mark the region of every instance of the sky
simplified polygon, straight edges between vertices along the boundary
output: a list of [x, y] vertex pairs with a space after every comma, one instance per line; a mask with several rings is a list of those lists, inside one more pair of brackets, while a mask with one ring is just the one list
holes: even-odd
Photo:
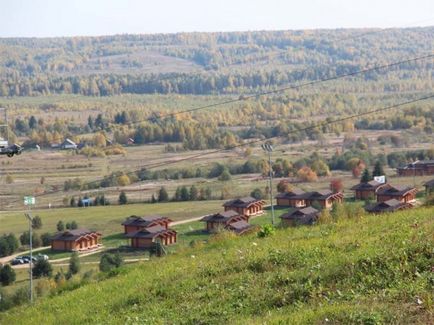
[[270, 0], [62, 0], [0, 0], [0, 37], [39, 37], [132, 34], [167, 33], [201, 31], [232, 31], [302, 29], [360, 27], [401, 27], [430, 26], [434, 25], [434, 0]]

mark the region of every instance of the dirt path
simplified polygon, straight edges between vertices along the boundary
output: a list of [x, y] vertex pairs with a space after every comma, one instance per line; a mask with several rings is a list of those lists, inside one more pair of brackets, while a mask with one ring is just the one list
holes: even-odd
[[188, 219], [177, 221], [171, 223], [170, 226], [174, 226], [184, 224], [193, 222], [201, 220], [202, 218], [206, 216], [206, 215], [204, 216], [196, 217]]

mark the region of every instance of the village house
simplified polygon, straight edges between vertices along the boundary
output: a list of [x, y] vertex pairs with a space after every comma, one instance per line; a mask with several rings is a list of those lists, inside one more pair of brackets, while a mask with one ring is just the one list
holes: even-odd
[[409, 203], [402, 202], [396, 199], [390, 199], [382, 202], [378, 202], [369, 206], [365, 207], [365, 210], [370, 213], [379, 213], [394, 212], [399, 210], [411, 208], [413, 206]]
[[228, 210], [223, 212], [203, 217], [201, 221], [206, 223], [205, 227], [206, 231], [211, 233], [215, 233], [222, 229], [230, 230], [240, 234], [249, 230], [252, 226], [248, 222], [249, 216], [243, 215], [233, 210]]
[[298, 208], [311, 206], [313, 205], [317, 205], [322, 208], [331, 208], [334, 202], [339, 203], [343, 202], [343, 193], [339, 192], [335, 193], [328, 189], [310, 192], [305, 192], [301, 190], [295, 189], [287, 193], [282, 193], [277, 196], [277, 204], [281, 206], [286, 206]]
[[306, 192], [300, 189], [295, 188], [287, 192], [278, 194], [276, 197], [278, 207], [279, 206], [286, 206], [299, 208], [300, 207], [305, 207], [306, 205], [305, 198], [306, 200]]
[[65, 150], [69, 150], [73, 149], [73, 150], [77, 149], [78, 146], [77, 145], [75, 142], [67, 138], [59, 145], [60, 149]]
[[136, 232], [140, 230], [159, 225], [167, 229], [172, 220], [166, 217], [155, 215], [157, 216], [148, 216], [142, 217], [136, 216], [132, 216], [126, 219], [122, 224], [124, 227], [124, 233], [127, 234]]
[[406, 203], [411, 203], [415, 201], [416, 197], [417, 189], [413, 187], [405, 186], [389, 186], [378, 191], [377, 192], [377, 202], [383, 202], [387, 201], [391, 199], [395, 199], [401, 202]]
[[399, 176], [415, 176], [434, 175], [434, 160], [426, 160], [424, 161], [416, 161], [405, 166], [397, 168], [397, 172]]
[[322, 190], [318, 191], [310, 192], [306, 193], [306, 206], [311, 206], [318, 205], [322, 208], [325, 208], [330, 209], [334, 203], [342, 203], [343, 201], [343, 193], [339, 192], [335, 193], [330, 190]]
[[102, 234], [95, 231], [91, 231], [87, 229], [76, 229], [74, 230], [69, 230], [56, 234], [51, 240], [51, 249], [58, 251], [82, 251], [87, 250], [94, 249], [101, 246], [101, 240]]
[[378, 191], [389, 186], [389, 185], [385, 183], [381, 183], [374, 180], [372, 180], [372, 181], [360, 183], [352, 187], [351, 190], [355, 191], [355, 198], [361, 200], [375, 199], [376, 197], [377, 191]]
[[251, 197], [243, 197], [245, 198], [240, 198], [228, 201], [223, 204], [225, 211], [233, 210], [243, 215], [250, 217], [259, 215], [264, 213], [263, 209], [265, 201]]
[[434, 193], [434, 179], [433, 179], [425, 183], [424, 182], [425, 191], [426, 189], [426, 194], [429, 195], [433, 193]]
[[177, 239], [177, 231], [170, 229], [168, 229], [161, 225], [152, 225], [154, 226], [146, 227], [134, 232], [130, 232], [126, 234], [126, 237], [131, 239], [131, 247], [136, 248], [152, 248], [158, 241], [163, 245], [170, 245], [176, 243]]
[[169, 229], [169, 224], [173, 221], [166, 217], [156, 215], [154, 216], [143, 216], [145, 217], [134, 216], [128, 217], [122, 224], [124, 227], [124, 233], [126, 237], [131, 239], [131, 247], [136, 248], [150, 248], [154, 246], [157, 241], [164, 245], [168, 245], [176, 243], [177, 239], [177, 233], [175, 230]]
[[284, 214], [280, 216], [282, 224], [287, 226], [306, 225], [311, 225], [317, 220], [320, 213], [318, 210], [312, 207], [306, 207], [304, 208], [296, 209], [290, 212]]

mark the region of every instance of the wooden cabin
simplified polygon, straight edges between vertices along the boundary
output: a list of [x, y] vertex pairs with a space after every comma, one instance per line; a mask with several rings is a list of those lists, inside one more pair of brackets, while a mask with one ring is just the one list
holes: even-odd
[[409, 203], [402, 202], [396, 199], [390, 199], [382, 202], [378, 202], [372, 205], [365, 207], [365, 210], [370, 213], [379, 213], [394, 212], [399, 210], [411, 208], [413, 206]]
[[416, 161], [405, 166], [397, 168], [397, 172], [399, 176], [415, 176], [434, 175], [434, 160], [426, 160], [424, 161]]
[[312, 207], [306, 207], [304, 208], [300, 208], [284, 214], [280, 216], [282, 224], [287, 226], [306, 225], [311, 225], [317, 220], [320, 213], [318, 210]]
[[377, 191], [378, 191], [389, 186], [385, 183], [380, 183], [374, 180], [372, 180], [372, 181], [360, 183], [352, 187], [351, 190], [355, 191], [355, 198], [361, 200], [375, 199], [376, 197]]
[[315, 204], [316, 202], [322, 208], [326, 208], [328, 209], [332, 207], [333, 203], [342, 203], [343, 201], [343, 197], [344, 197], [342, 192], [339, 192], [335, 193], [330, 190], [322, 190], [318, 191], [310, 192], [306, 193], [306, 197], [305, 202], [306, 202], [306, 206], [311, 206]]
[[134, 215], [127, 218], [122, 224], [124, 227], [124, 234], [134, 233], [140, 230], [159, 225], [168, 230], [169, 224], [173, 221], [166, 217], [155, 215], [157, 216], [151, 216], [139, 217]]
[[429, 195], [433, 193], [434, 193], [434, 179], [433, 179], [425, 183], [424, 182], [425, 191], [426, 189], [426, 194]]
[[382, 189], [377, 192], [377, 202], [384, 202], [393, 199], [395, 199], [401, 202], [406, 203], [411, 203], [415, 201], [416, 197], [417, 189], [413, 187], [405, 186], [390, 186]]
[[225, 229], [235, 232], [238, 235], [240, 235], [248, 232], [253, 230], [255, 227], [251, 225], [246, 221], [244, 220], [239, 220], [241, 221], [234, 222], [227, 225]]
[[285, 206], [298, 208], [307, 206], [305, 201], [306, 197], [306, 192], [300, 189], [293, 189], [287, 192], [278, 194], [276, 197], [277, 205], [280, 206]]
[[233, 210], [237, 212], [242, 215], [249, 217], [256, 216], [264, 213], [263, 208], [265, 204], [265, 201], [251, 197], [243, 197], [245, 198], [240, 198], [228, 201], [223, 204], [225, 211]]
[[[228, 210], [223, 212], [203, 217], [200, 221], [205, 222], [206, 224], [205, 228], [207, 232], [213, 233], [217, 232], [221, 229], [227, 229], [232, 224], [242, 221], [249, 226], [248, 222], [249, 218], [248, 216], [241, 214], [233, 210]], [[242, 224], [237, 224], [240, 226]]]
[[73, 230], [69, 230], [56, 234], [51, 240], [51, 249], [58, 251], [83, 251], [97, 248], [97, 247], [101, 246], [101, 239], [102, 235], [100, 233], [86, 229], [77, 229]]
[[131, 239], [131, 247], [141, 249], [145, 249], [152, 248], [155, 244], [155, 243], [159, 242], [163, 245], [170, 245], [176, 243], [177, 239], [177, 231], [170, 229], [168, 229], [161, 225], [154, 225], [149, 227], [140, 229], [140, 230], [133, 232], [127, 233], [126, 237]]

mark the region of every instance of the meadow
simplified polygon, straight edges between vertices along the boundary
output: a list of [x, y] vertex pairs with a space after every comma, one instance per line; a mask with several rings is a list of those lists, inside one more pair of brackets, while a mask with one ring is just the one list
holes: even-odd
[[254, 234], [238, 237], [223, 233], [204, 245], [184, 249], [175, 254], [130, 266], [125, 266], [117, 276], [81, 287], [73, 291], [38, 300], [34, 306], [22, 306], [1, 314], [0, 323], [40, 324], [68, 323], [72, 324], [95, 323], [126, 324], [165, 324], [169, 323], [188, 324], [230, 323], [241, 324], [326, 324], [428, 324], [434, 320], [434, 284], [432, 276], [434, 240], [433, 207], [382, 215], [364, 215], [358, 218], [344, 218], [311, 227], [278, 229], [274, 235], [266, 238], [257, 238]]

